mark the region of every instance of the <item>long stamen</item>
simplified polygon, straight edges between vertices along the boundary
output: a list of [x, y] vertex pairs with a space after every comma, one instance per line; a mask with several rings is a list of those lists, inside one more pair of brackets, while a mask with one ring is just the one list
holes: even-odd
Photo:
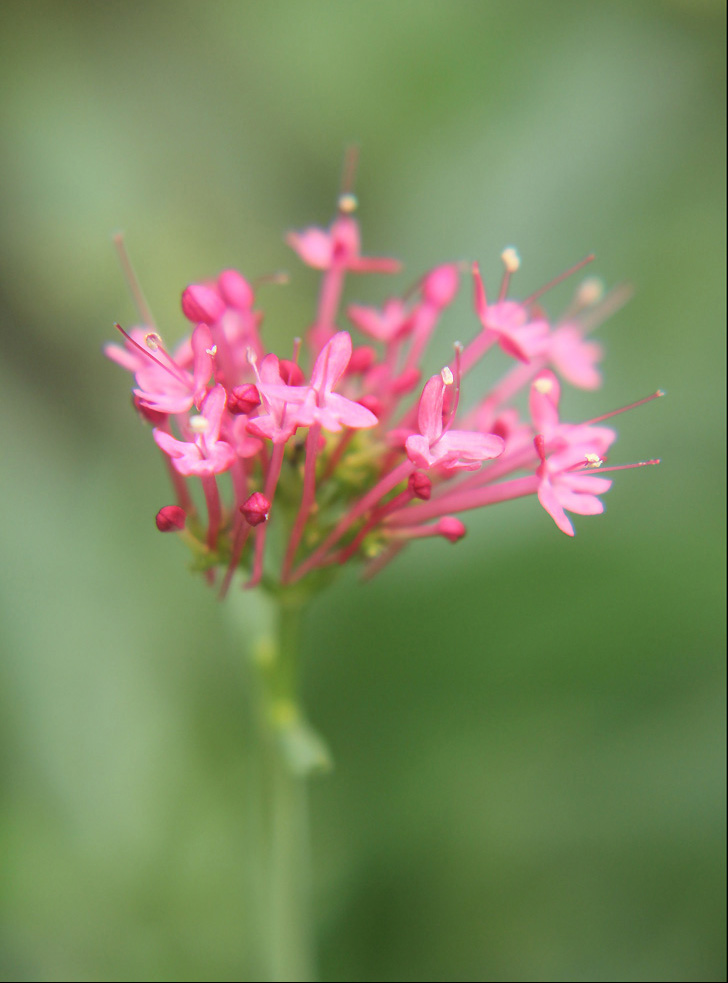
[[126, 282], [143, 323], [154, 328], [156, 325], [128, 255], [124, 241], [123, 233], [119, 232], [113, 236], [113, 242]]
[[[630, 463], [631, 464], [618, 465], [607, 467], [598, 467], [598, 475], [600, 476], [606, 472], [631, 469], [657, 465], [661, 463], [661, 459], [650, 459], [652, 460]], [[570, 471], [570, 473], [585, 474], [594, 474], [595, 470], [593, 466], [584, 470]]]
[[623, 284], [613, 289], [585, 315], [581, 317], [581, 326], [584, 333], [588, 334], [596, 327], [600, 325], [623, 307], [633, 297], [634, 289], [630, 284]]
[[461, 380], [462, 376], [461, 365], [463, 346], [460, 342], [456, 342], [454, 346], [455, 352], [455, 370], [454, 374], [455, 386], [453, 403], [450, 416], [450, 423], [454, 420], [457, 414], [461, 392]]
[[256, 287], [267, 284], [280, 285], [288, 285], [290, 282], [290, 274], [284, 270], [261, 274], [250, 281], [252, 287]]
[[666, 395], [665, 391], [660, 389], [644, 398], [626, 406], [609, 412], [600, 416], [585, 421], [584, 425], [591, 425], [601, 422], [614, 416], [633, 409], [645, 404], [655, 399], [660, 398]]
[[339, 207], [344, 211], [354, 210], [345, 206], [348, 198], [353, 198], [356, 175], [359, 159], [359, 149], [358, 145], [350, 145], [346, 150], [342, 175]]
[[520, 267], [520, 258], [517, 251], [514, 247], [508, 247], [502, 252], [501, 256], [505, 269], [499, 293], [498, 300], [500, 302], [504, 301], [507, 297], [510, 280], [513, 273], [517, 272]]
[[576, 264], [559, 275], [533, 293], [523, 301], [523, 306], [528, 306], [545, 293], [563, 281], [577, 272], [595, 259], [595, 254], [590, 254]]
[[157, 350], [161, 350], [164, 354], [175, 367], [177, 372], [161, 361], [146, 348], [133, 339], [117, 322], [115, 326], [126, 339], [133, 346], [157, 364], [158, 366], [171, 375], [178, 381], [182, 381], [187, 385], [187, 380], [180, 375], [180, 371], [174, 362], [165, 350], [160, 345], [156, 345]]
[[[187, 382], [182, 371], [173, 358], [162, 344], [160, 336], [155, 332], [150, 332], [145, 337], [145, 343], [149, 349], [160, 353], [166, 360], [171, 370], [176, 373], [178, 378], [187, 385]], [[207, 354], [214, 358], [217, 352], [217, 346], [213, 345], [211, 348], [207, 349]]]

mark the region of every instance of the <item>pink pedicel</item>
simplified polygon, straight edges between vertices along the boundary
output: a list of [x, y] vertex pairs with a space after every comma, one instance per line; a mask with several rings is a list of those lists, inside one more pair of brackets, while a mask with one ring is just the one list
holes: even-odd
[[[420, 276], [399, 295], [387, 285], [373, 306], [342, 302], [352, 274], [395, 274], [402, 268], [398, 260], [363, 255], [354, 195], [345, 187], [331, 226], [289, 233], [287, 241], [304, 264], [320, 272], [319, 303], [308, 324], [294, 326], [299, 336], [286, 353], [267, 351], [255, 291], [277, 289], [281, 275], [250, 280], [232, 268], [183, 290], [181, 307], [193, 329], [173, 350], [166, 348], [137, 285], [120, 238], [116, 244], [142, 323], [122, 332], [123, 345], [107, 345], [105, 354], [133, 375], [133, 404], [143, 420], [153, 424], [152, 435], [166, 463], [178, 504], [165, 506], [155, 516], [159, 531], [182, 531], [211, 584], [217, 567], [223, 572], [222, 597], [239, 572], [245, 587], [261, 583], [269, 589], [300, 582], [313, 584], [345, 562], [364, 561], [368, 576], [383, 568], [411, 540], [433, 537], [458, 542], [466, 533], [462, 512], [532, 495], [564, 534], [574, 536], [573, 516], [601, 514], [603, 496], [613, 483], [603, 473], [659, 463], [655, 460], [604, 467], [617, 432], [602, 423], [623, 410], [598, 413], [586, 422], [563, 421], [560, 408], [562, 383], [593, 391], [601, 386], [601, 347], [589, 333], [627, 299], [624, 289], [604, 296], [596, 279], [583, 280], [565, 313], [551, 321], [541, 305], [543, 294], [593, 260], [591, 255], [521, 301], [508, 295], [521, 260], [513, 247], [502, 251], [504, 277], [492, 296], [487, 293], [477, 263], [444, 263]], [[455, 329], [469, 339], [438, 374], [423, 372], [429, 341], [461, 288], [470, 279], [473, 291], [472, 314]], [[502, 374], [486, 392], [477, 385], [473, 370], [496, 345]], [[659, 391], [623, 409], [633, 409], [663, 394]]]

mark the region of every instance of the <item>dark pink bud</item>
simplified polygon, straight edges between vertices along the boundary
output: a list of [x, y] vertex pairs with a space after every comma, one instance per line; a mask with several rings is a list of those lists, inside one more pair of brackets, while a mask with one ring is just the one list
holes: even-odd
[[503, 416], [498, 416], [493, 422], [490, 428], [490, 432], [506, 440], [510, 434], [511, 428], [507, 419]]
[[132, 402], [135, 409], [145, 420], [155, 426], [161, 426], [167, 419], [167, 414], [155, 410], [142, 404], [139, 398], [136, 394], [132, 394]]
[[432, 483], [431, 479], [423, 472], [413, 472], [408, 479], [409, 488], [413, 495], [418, 498], [427, 501], [431, 498]]
[[303, 384], [305, 380], [304, 373], [296, 363], [286, 359], [280, 359], [279, 364], [279, 373], [284, 384], [292, 386], [299, 386]]
[[372, 412], [375, 416], [380, 417], [382, 412], [382, 402], [378, 397], [372, 394], [362, 395], [357, 401], [361, 405]]
[[228, 394], [227, 399], [227, 408], [230, 413], [234, 415], [248, 414], [261, 404], [261, 400], [258, 391], [255, 385], [251, 384], [234, 387]]
[[209, 325], [215, 324], [225, 313], [226, 305], [213, 287], [202, 284], [194, 284], [187, 287], [182, 294], [182, 308], [184, 315], [194, 324], [203, 322]]
[[267, 521], [271, 505], [268, 499], [261, 492], [254, 492], [239, 509], [248, 523], [252, 526], [256, 526]]
[[346, 374], [361, 373], [366, 372], [372, 365], [376, 359], [376, 353], [372, 347], [368, 346], [361, 346], [354, 349], [350, 360], [346, 370]]
[[442, 308], [451, 303], [457, 292], [459, 284], [459, 274], [458, 267], [453, 264], [447, 264], [436, 268], [426, 275], [422, 283], [422, 293], [425, 300], [437, 308]]
[[455, 542], [462, 538], [466, 532], [466, 527], [461, 521], [454, 517], [450, 516], [446, 516], [439, 520], [436, 527], [439, 534], [443, 536], [451, 542]]
[[405, 394], [413, 390], [419, 383], [421, 376], [421, 372], [414, 367], [406, 369], [395, 379], [393, 379], [390, 387], [392, 394], [399, 395]]
[[184, 528], [186, 520], [186, 513], [181, 507], [173, 505], [169, 505], [161, 508], [157, 514], [155, 520], [157, 528], [160, 532], [178, 531]]
[[226, 303], [232, 307], [245, 311], [250, 309], [254, 302], [254, 295], [253, 290], [249, 283], [238, 271], [230, 269], [222, 272], [219, 277], [217, 282], [220, 293]]

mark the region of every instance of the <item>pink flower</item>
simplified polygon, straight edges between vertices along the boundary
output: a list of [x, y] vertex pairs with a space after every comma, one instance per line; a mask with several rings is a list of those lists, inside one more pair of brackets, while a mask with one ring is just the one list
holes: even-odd
[[339, 332], [327, 343], [317, 357], [313, 370], [310, 385], [307, 390], [301, 412], [308, 425], [319, 423], [323, 428], [332, 432], [339, 432], [344, 426], [356, 429], [374, 427], [377, 423], [377, 417], [366, 407], [333, 391], [346, 369], [352, 354], [352, 344], [350, 335], [346, 332]]
[[394, 341], [410, 328], [409, 315], [405, 302], [398, 298], [391, 298], [386, 301], [381, 309], [359, 305], [351, 305], [347, 310], [347, 315], [354, 326], [370, 337], [380, 342], [389, 343]]
[[133, 392], [141, 405], [158, 412], [170, 414], [185, 413], [195, 404], [199, 404], [205, 396], [207, 385], [213, 371], [213, 357], [214, 351], [210, 329], [204, 324], [199, 324], [192, 334], [191, 341], [193, 364], [193, 375], [168, 358], [166, 363], [150, 360], [142, 364], [135, 373], [138, 386]]
[[201, 413], [190, 421], [191, 428], [197, 435], [193, 441], [179, 441], [164, 431], [157, 429], [153, 431], [154, 439], [163, 451], [169, 455], [176, 470], [182, 475], [204, 477], [220, 473], [229, 469], [236, 459], [235, 451], [228, 443], [219, 440], [220, 427], [227, 398], [224, 388], [218, 384], [209, 392], [202, 405]]
[[352, 354], [351, 336], [346, 332], [339, 332], [329, 340], [316, 359], [309, 386], [294, 386], [272, 383], [261, 383], [259, 387], [265, 399], [287, 407], [293, 407], [292, 414], [298, 426], [310, 426], [315, 423], [332, 432], [338, 432], [344, 426], [356, 429], [376, 426], [377, 417], [362, 405], [332, 391], [345, 371]]
[[575, 325], [566, 323], [556, 328], [548, 342], [547, 349], [548, 359], [564, 379], [577, 387], [589, 390], [598, 388], [603, 380], [597, 366], [603, 356], [602, 347], [597, 343], [585, 339], [581, 330]]
[[583, 451], [578, 445], [569, 451], [546, 458], [542, 438], [536, 437], [535, 445], [542, 462], [537, 472], [539, 480], [537, 495], [540, 503], [551, 516], [560, 530], [570, 536], [574, 535], [573, 525], [564, 511], [585, 515], [594, 515], [603, 513], [604, 507], [598, 496], [608, 491], [612, 484], [611, 480], [589, 474], [584, 471], [593, 452]]
[[407, 455], [415, 466], [427, 469], [439, 465], [451, 470], [477, 470], [483, 461], [497, 457], [503, 451], [504, 443], [501, 438], [491, 434], [483, 434], [471, 431], [445, 430], [443, 424], [443, 408], [446, 385], [441, 374], [430, 378], [425, 386], [419, 403], [418, 422], [420, 433], [407, 437], [405, 444]]
[[473, 271], [476, 312], [483, 327], [485, 339], [494, 339], [507, 354], [525, 363], [542, 352], [549, 332], [548, 322], [542, 318], [531, 320], [525, 305], [514, 301], [502, 300], [488, 305], [478, 266], [474, 264]]
[[[469, 345], [456, 347], [453, 364], [421, 385], [429, 342], [458, 292], [461, 266], [452, 262], [439, 265], [415, 279], [415, 289], [370, 306], [341, 307], [348, 273], [396, 273], [397, 260], [362, 256], [353, 195], [343, 194], [329, 230], [310, 227], [287, 238], [305, 264], [322, 271], [317, 307], [308, 332], [283, 358], [264, 349], [252, 285], [241, 273], [227, 268], [216, 278], [189, 285], [182, 294], [182, 311], [194, 327], [170, 355], [156, 332], [135, 328], [125, 334], [125, 345], [106, 348], [110, 358], [135, 375], [134, 402], [141, 415], [157, 424], [152, 435], [165, 456], [177, 501], [156, 513], [158, 529], [179, 530], [208, 566], [223, 564], [222, 595], [242, 569], [248, 587], [262, 582], [275, 588], [307, 579], [312, 573], [360, 558], [372, 574], [387, 564], [409, 541], [437, 537], [456, 542], [466, 533], [460, 514], [526, 496], [534, 496], [567, 536], [574, 532], [568, 513], [592, 515], [604, 510], [600, 497], [612, 484], [602, 473], [656, 461], [605, 468], [596, 475], [617, 435], [602, 423], [620, 410], [578, 424], [562, 420], [560, 379], [587, 390], [599, 386], [601, 347], [586, 337], [590, 329], [624, 299], [624, 292], [601, 299], [593, 284], [583, 285], [566, 314], [552, 324], [539, 302], [545, 291], [592, 260], [588, 257], [521, 302], [509, 298], [510, 279], [521, 264], [514, 249], [503, 251], [504, 277], [494, 301], [488, 302], [477, 264], [473, 266], [474, 298]], [[474, 384], [470, 371], [496, 343], [511, 361], [505, 374], [488, 390]], [[366, 343], [357, 343], [337, 325], [342, 308]], [[197, 513], [194, 484], [201, 484], [207, 515], [206, 531]], [[276, 549], [266, 547], [269, 527], [274, 527]], [[519, 408], [527, 399], [529, 414], [522, 417]], [[141, 321], [152, 322], [141, 302]]]
[[397, 273], [402, 266], [396, 259], [363, 257], [360, 251], [360, 237], [358, 223], [353, 217], [342, 211], [333, 222], [328, 232], [316, 227], [310, 227], [300, 232], [290, 232], [286, 238], [289, 245], [296, 251], [303, 262], [316, 269], [326, 270], [336, 267], [359, 273]]
[[560, 385], [555, 375], [550, 370], [544, 370], [538, 374], [531, 387], [529, 398], [529, 407], [535, 431], [543, 436], [545, 444], [551, 450], [568, 451], [574, 447], [583, 449], [582, 460], [585, 454], [596, 455], [599, 459], [604, 456], [617, 436], [615, 431], [606, 427], [599, 427], [592, 424], [574, 424], [562, 423], [559, 417]]
[[302, 424], [300, 413], [300, 404], [302, 400], [299, 396], [298, 387], [289, 386], [283, 380], [281, 373], [281, 363], [273, 353], [265, 356], [258, 370], [258, 388], [265, 412], [249, 420], [247, 424], [248, 432], [271, 440], [275, 443], [285, 443]]

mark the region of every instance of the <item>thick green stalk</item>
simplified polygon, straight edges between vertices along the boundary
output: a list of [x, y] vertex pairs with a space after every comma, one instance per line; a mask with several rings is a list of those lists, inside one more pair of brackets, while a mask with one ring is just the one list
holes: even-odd
[[[256, 602], [273, 606], [272, 617], [252, 648], [252, 658], [257, 684], [257, 715], [260, 748], [258, 786], [261, 800], [262, 863], [258, 903], [263, 922], [261, 943], [265, 946], [263, 978], [271, 983], [311, 983], [316, 980], [313, 932], [310, 849], [308, 821], [308, 781], [311, 774], [330, 768], [330, 759], [324, 743], [305, 720], [298, 693], [298, 671], [301, 623], [306, 596], [292, 589], [273, 597], [257, 592]], [[266, 614], [258, 608], [257, 615]]]

